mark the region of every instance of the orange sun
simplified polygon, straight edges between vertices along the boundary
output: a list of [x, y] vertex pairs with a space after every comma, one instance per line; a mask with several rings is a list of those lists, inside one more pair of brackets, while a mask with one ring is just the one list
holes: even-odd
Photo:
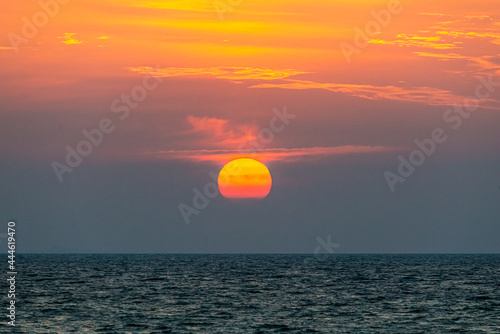
[[271, 174], [265, 165], [253, 159], [245, 158], [240, 158], [232, 161], [225, 165], [219, 173], [218, 182], [218, 186], [221, 194], [227, 198], [263, 198], [267, 196], [271, 190], [272, 182]]

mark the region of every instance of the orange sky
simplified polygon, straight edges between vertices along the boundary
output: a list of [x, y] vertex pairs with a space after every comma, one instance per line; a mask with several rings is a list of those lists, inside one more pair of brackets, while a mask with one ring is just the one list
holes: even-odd
[[[234, 7], [223, 1], [103, 1], [83, 0], [62, 4], [52, 1], [48, 10], [52, 15], [27, 37], [25, 24], [44, 21], [43, 9], [37, 1], [9, 2], [0, 15], [0, 61], [2, 111], [73, 111], [81, 113], [108, 112], [110, 103], [124, 92], [128, 92], [148, 74], [164, 79], [161, 88], [151, 93], [137, 112], [163, 112], [176, 117], [176, 124], [162, 131], [164, 136], [177, 141], [154, 146], [134, 142], [132, 150], [111, 149], [115, 154], [162, 156], [161, 152], [208, 149], [235, 150], [238, 145], [253, 138], [270, 117], [270, 108], [238, 104], [239, 97], [281, 101], [283, 91], [300, 94], [318, 94], [320, 90], [331, 95], [321, 95], [325, 102], [339, 96], [363, 105], [363, 100], [395, 103], [394, 110], [406, 105], [446, 107], [461, 102], [473, 89], [479, 75], [500, 75], [500, 42], [499, 7], [495, 1], [403, 1], [353, 0], [347, 1], [242, 1]], [[365, 45], [346, 59], [340, 45], [354, 45], [356, 27], [365, 32], [366, 25], [374, 22], [374, 13], [386, 12], [391, 8], [397, 8], [386, 24], [370, 36]], [[395, 143], [387, 145], [375, 141], [360, 143], [344, 140], [343, 145], [310, 145], [323, 153], [343, 147], [377, 147], [391, 151], [403, 147]], [[344, 110], [332, 115], [324, 111], [315, 110], [307, 115], [318, 122], [331, 117], [356, 121], [361, 117]], [[481, 102], [485, 110], [500, 110], [499, 98], [492, 97]], [[288, 149], [304, 149], [304, 145], [274, 142], [269, 148]], [[312, 98], [303, 95], [304, 104]], [[270, 151], [267, 159], [274, 160]], [[139, 128], [151, 125], [134, 125]]]

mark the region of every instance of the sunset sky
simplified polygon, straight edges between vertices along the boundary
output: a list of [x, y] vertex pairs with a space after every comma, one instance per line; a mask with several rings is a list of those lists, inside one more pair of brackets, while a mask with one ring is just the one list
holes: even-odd
[[[0, 15], [0, 221], [18, 220], [18, 249], [25, 252], [122, 252], [217, 253], [288, 252], [313, 253], [320, 238], [340, 244], [336, 252], [500, 252], [500, 8], [496, 0], [417, 1], [337, 0], [300, 1], [224, 0], [164, 1], [112, 0], [28, 1], [6, 3]], [[264, 163], [272, 175], [272, 192], [264, 199], [236, 202], [219, 195], [208, 199], [206, 207], [196, 208], [193, 200], [232, 159], [249, 157]], [[420, 162], [406, 177], [397, 171], [402, 159]], [[194, 208], [188, 225], [179, 208], [181, 204]], [[422, 149], [416, 142], [434, 146], [430, 153], [411, 153]], [[68, 149], [87, 153], [68, 161]], [[91, 147], [80, 142], [95, 140]]]

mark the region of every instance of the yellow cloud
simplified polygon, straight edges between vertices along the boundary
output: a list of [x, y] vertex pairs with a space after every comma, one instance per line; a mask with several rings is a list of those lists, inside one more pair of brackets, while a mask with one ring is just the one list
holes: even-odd
[[75, 38], [74, 37], [75, 33], [64, 33], [64, 36], [58, 38], [63, 39], [65, 40], [61, 42], [68, 45], [80, 44], [83, 44], [84, 42]]
[[408, 47], [412, 46], [428, 48], [437, 49], [449, 49], [458, 48], [457, 43], [448, 43], [440, 42], [441, 38], [438, 36], [420, 36], [414, 35], [400, 34], [395, 37], [400, 38], [392, 41], [381, 40], [375, 39], [370, 40], [370, 44], [380, 44], [389, 45], [404, 46]]
[[464, 59], [468, 57], [466, 57], [455, 53], [441, 54], [437, 54], [425, 52], [413, 52], [416, 54], [420, 56], [437, 58], [448, 59]]
[[272, 80], [283, 79], [294, 75], [308, 73], [292, 69], [277, 70], [249, 67], [226, 67], [220, 66], [218, 67], [192, 68], [181, 68], [173, 67], [163, 68], [141, 67], [132, 67], [127, 69], [133, 72], [137, 72], [143, 74], [150, 74], [159, 77], [200, 77], [207, 76], [219, 79], [236, 80]]
[[455, 15], [436, 13], [420, 13], [420, 15], [444, 17], [449, 20], [438, 22], [427, 30], [420, 30], [419, 33], [400, 33], [392, 40], [388, 40], [374, 39], [369, 42], [372, 44], [389, 45], [426, 48], [438, 50], [459, 49], [466, 49], [468, 40], [479, 39], [489, 39], [489, 43], [500, 45], [500, 32], [492, 26], [498, 23], [490, 16], [485, 14], [473, 15]]

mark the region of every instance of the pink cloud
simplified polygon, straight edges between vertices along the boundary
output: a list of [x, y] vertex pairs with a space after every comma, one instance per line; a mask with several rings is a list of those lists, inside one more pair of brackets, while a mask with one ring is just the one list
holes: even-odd
[[189, 132], [193, 134], [199, 135], [201, 140], [204, 144], [208, 143], [216, 147], [234, 148], [243, 143], [248, 142], [257, 138], [257, 133], [258, 129], [257, 126], [245, 124], [241, 125], [231, 124], [229, 120], [207, 117], [188, 116], [187, 119], [192, 128]]

